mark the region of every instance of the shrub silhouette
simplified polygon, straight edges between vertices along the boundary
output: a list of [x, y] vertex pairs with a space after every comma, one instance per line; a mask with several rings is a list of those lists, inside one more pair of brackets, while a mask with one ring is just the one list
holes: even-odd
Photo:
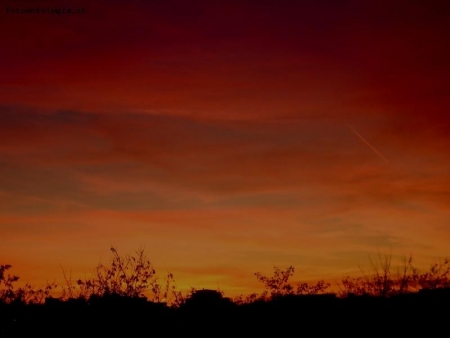
[[331, 285], [322, 280], [318, 281], [314, 286], [304, 282], [297, 284], [296, 287], [289, 283], [289, 278], [293, 276], [294, 272], [294, 266], [289, 266], [285, 271], [275, 266], [273, 276], [269, 277], [265, 276], [258, 272], [255, 275], [259, 281], [263, 283], [265, 287], [265, 291], [261, 294], [260, 299], [265, 299], [269, 294], [271, 299], [278, 297], [288, 295], [313, 295], [325, 292]]
[[134, 298], [147, 298], [147, 294], [155, 302], [163, 302], [171, 305], [177, 307], [184, 303], [189, 296], [193, 293], [194, 289], [184, 295], [181, 291], [177, 290], [174, 275], [169, 272], [166, 276], [165, 281], [161, 284], [154, 268], [147, 256], [144, 249], [140, 249], [136, 250], [134, 255], [120, 255], [115, 247], [111, 247], [110, 250], [112, 254], [108, 264], [101, 263], [97, 265], [90, 278], [78, 279], [75, 283], [69, 275], [63, 270], [65, 283], [61, 299], [79, 298], [84, 299], [88, 299], [91, 297], [103, 297], [111, 295], [115, 295]]
[[144, 292], [151, 287], [154, 283], [155, 270], [146, 255], [143, 249], [137, 250], [135, 256], [126, 255], [121, 257], [115, 248], [111, 246], [112, 257], [109, 265], [99, 264], [96, 268], [93, 282], [94, 282], [97, 289], [97, 294], [103, 295], [116, 294], [121, 296], [136, 297], [144, 296]]
[[96, 267], [91, 277], [77, 280], [75, 286], [70, 276], [69, 279], [63, 269], [65, 284], [63, 287], [63, 294], [62, 298], [88, 298], [92, 296], [102, 296], [115, 295], [127, 297], [145, 297], [144, 293], [151, 289], [158, 294], [159, 288], [156, 284], [156, 272], [146, 254], [144, 249], [140, 249], [136, 250], [135, 255], [120, 255], [115, 247], [110, 247], [112, 255], [108, 264], [99, 263]]
[[272, 277], [265, 276], [258, 272], [255, 273], [256, 279], [265, 285], [265, 290], [262, 295], [263, 298], [270, 294], [271, 297], [274, 297], [294, 293], [294, 289], [292, 285], [288, 283], [289, 278], [294, 275], [294, 267], [290, 266], [284, 271], [279, 268], [275, 266], [274, 269], [274, 273]]

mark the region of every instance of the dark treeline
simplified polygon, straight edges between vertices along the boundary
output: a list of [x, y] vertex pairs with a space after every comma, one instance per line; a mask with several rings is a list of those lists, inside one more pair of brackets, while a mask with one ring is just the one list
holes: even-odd
[[168, 273], [164, 283], [160, 282], [152, 265], [142, 249], [136, 251], [135, 255], [120, 255], [115, 248], [111, 248], [112, 256], [108, 264], [98, 264], [91, 277], [74, 280], [63, 271], [64, 280], [59, 297], [52, 295], [57, 287], [56, 283], [49, 283], [46, 287], [37, 289], [28, 284], [22, 287], [15, 287], [19, 277], [9, 273], [11, 265], [0, 265], [0, 337], [24, 337], [38, 334], [45, 337], [78, 336], [86, 337], [97, 336], [137, 335], [144, 336], [164, 335], [171, 336], [190, 333], [208, 336], [236, 335], [265, 336], [270, 333], [278, 337], [282, 334], [310, 336], [339, 333], [355, 336], [391, 335], [395, 332], [402, 336], [415, 335], [420, 331], [428, 336], [436, 332], [448, 333], [448, 319], [450, 315], [450, 263], [448, 259], [431, 265], [427, 271], [421, 272], [413, 266], [411, 256], [394, 269], [392, 265], [392, 256], [379, 254], [377, 260], [371, 261], [371, 271], [359, 277], [345, 276], [338, 285], [339, 293], [329, 292], [330, 285], [322, 280], [314, 284], [304, 283], [293, 285], [289, 280], [295, 271], [292, 266], [284, 270], [275, 267], [272, 277], [255, 272], [256, 278], [265, 286], [262, 293], [236, 297], [232, 299], [225, 297], [223, 292], [216, 290], [191, 290], [184, 294], [177, 289], [172, 273]]
[[114, 295], [99, 297], [92, 296], [88, 299], [76, 299], [62, 300], [54, 298], [47, 298], [44, 304], [26, 304], [22, 303], [0, 304], [0, 337], [23, 337], [37, 335], [45, 337], [76, 336], [118, 336], [116, 334], [148, 336], [165, 334], [169, 336], [190, 333], [196, 333], [214, 336], [224, 334], [263, 334], [269, 332], [283, 334], [291, 332], [308, 336], [314, 336], [327, 333], [345, 333], [353, 335], [371, 335], [377, 333], [391, 336], [393, 332], [412, 334], [424, 329], [429, 334], [439, 328], [448, 333], [448, 325], [450, 297], [450, 287], [388, 297], [350, 295], [346, 297], [338, 297], [334, 294], [312, 295], [285, 295], [267, 300], [238, 304], [214, 290], [196, 290], [187, 301], [178, 307], [171, 307], [163, 303], [156, 303], [145, 299]]

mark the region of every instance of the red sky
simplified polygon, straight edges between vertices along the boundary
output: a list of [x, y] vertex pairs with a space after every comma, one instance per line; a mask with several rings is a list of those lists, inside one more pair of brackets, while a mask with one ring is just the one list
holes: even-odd
[[[1, 1], [0, 106], [0, 264], [12, 264], [15, 273], [36, 284], [62, 277], [61, 266], [80, 276], [108, 257], [111, 244], [124, 254], [144, 246], [160, 275], [171, 270], [181, 286], [220, 288], [228, 295], [251, 292], [258, 285], [253, 272], [271, 273], [273, 266], [296, 266], [296, 280], [328, 278], [335, 280], [367, 263], [369, 254], [390, 250], [399, 256], [412, 254], [424, 266], [448, 255], [450, 236], [450, 92], [450, 8], [445, 2], [429, 1], [271, 1], [111, 1]], [[85, 8], [85, 14], [20, 14], [22, 8]]]

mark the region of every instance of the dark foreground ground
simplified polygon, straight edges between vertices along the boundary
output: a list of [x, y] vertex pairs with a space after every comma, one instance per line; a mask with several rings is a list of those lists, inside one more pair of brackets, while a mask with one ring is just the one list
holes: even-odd
[[0, 304], [0, 337], [118, 337], [141, 337], [190, 335], [209, 337], [222, 336], [277, 337], [286, 336], [319, 337], [338, 334], [355, 337], [414, 337], [419, 336], [430, 337], [435, 336], [450, 337], [450, 289], [438, 289], [388, 298], [363, 296], [338, 298], [334, 295], [296, 296], [286, 296], [272, 301], [238, 305], [209, 290], [200, 291], [178, 309], [168, 308], [164, 304], [148, 302], [144, 299], [129, 299], [121, 297], [111, 297], [93, 298], [88, 301], [74, 300], [62, 302], [51, 298], [43, 305]]

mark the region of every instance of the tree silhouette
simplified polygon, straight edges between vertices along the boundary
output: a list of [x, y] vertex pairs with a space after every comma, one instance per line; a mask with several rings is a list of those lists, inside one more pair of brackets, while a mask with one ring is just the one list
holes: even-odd
[[28, 283], [24, 285], [26, 286], [16, 288], [15, 284], [19, 279], [19, 277], [15, 275], [6, 274], [6, 271], [12, 268], [12, 266], [7, 264], [8, 265], [0, 265], [0, 286], [4, 285], [0, 290], [0, 303], [4, 303], [8, 304], [13, 303], [22, 303], [29, 304], [33, 303], [35, 304], [43, 302], [45, 298], [49, 296], [51, 293], [57, 286], [55, 282], [51, 283], [47, 283], [46, 287], [37, 289]]
[[6, 275], [6, 271], [10, 269], [13, 266], [6, 264], [8, 265], [0, 265], [0, 285], [4, 284], [2, 285], [5, 287], [0, 290], [0, 301], [6, 303], [10, 303], [16, 299], [16, 295], [14, 289], [14, 283], [19, 280], [19, 277], [15, 275]]

